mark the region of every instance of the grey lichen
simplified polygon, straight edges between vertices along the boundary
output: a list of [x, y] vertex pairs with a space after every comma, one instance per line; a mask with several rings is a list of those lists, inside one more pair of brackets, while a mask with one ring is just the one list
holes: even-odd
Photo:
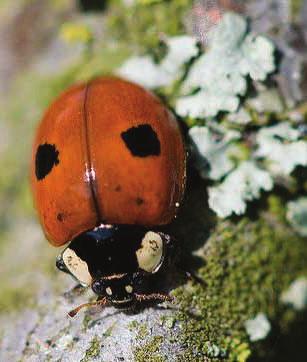
[[245, 325], [246, 331], [249, 336], [250, 340], [253, 342], [264, 339], [267, 337], [271, 329], [271, 327], [270, 323], [265, 314], [259, 312], [255, 318], [247, 320], [244, 325]]
[[307, 237], [307, 197], [302, 197], [297, 200], [289, 202], [287, 205], [287, 219], [292, 226], [301, 236], [306, 237]]
[[292, 306], [295, 310], [300, 311], [304, 310], [307, 306], [307, 277], [301, 277], [292, 282], [288, 289], [283, 292], [281, 296], [281, 302], [287, 305], [288, 305]]

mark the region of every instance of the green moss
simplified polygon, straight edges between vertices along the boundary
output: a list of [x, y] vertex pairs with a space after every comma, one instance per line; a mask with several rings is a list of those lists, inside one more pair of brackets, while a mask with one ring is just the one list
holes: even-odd
[[149, 339], [150, 333], [149, 329], [147, 324], [138, 322], [133, 320], [128, 326], [131, 331], [134, 330], [137, 332], [136, 339], [138, 346], [134, 349], [133, 354], [134, 352], [134, 358], [136, 362], [164, 362], [165, 358], [159, 353], [160, 347], [162, 343], [164, 338], [161, 336], [155, 336]]
[[250, 148], [243, 143], [236, 143], [233, 148], [229, 153], [229, 157], [235, 164], [239, 164], [240, 162], [245, 161], [250, 159], [251, 152]]
[[175, 325], [176, 319], [172, 316], [163, 316], [162, 315], [161, 320], [162, 325], [169, 329], [172, 329]]
[[228, 355], [230, 361], [245, 362], [247, 361], [251, 354], [251, 350], [250, 349], [248, 343], [244, 342], [243, 343], [238, 339], [232, 339], [234, 340], [229, 340], [229, 346], [228, 344], [229, 352], [229, 357]]
[[144, 340], [149, 334], [148, 326], [144, 323], [142, 323], [135, 321], [133, 321], [129, 324], [128, 328], [132, 331], [132, 330], [136, 330], [137, 334], [137, 339], [142, 340]]
[[269, 211], [279, 218], [281, 220], [286, 222], [286, 214], [285, 201], [276, 195], [272, 194], [273, 195], [269, 195], [267, 199], [268, 201], [268, 205]]
[[85, 331], [87, 330], [89, 326], [92, 321], [92, 319], [89, 314], [85, 313], [84, 316], [82, 324], [83, 330]]
[[80, 362], [90, 362], [94, 359], [100, 355], [101, 347], [101, 342], [97, 336], [95, 336], [92, 340], [90, 346], [86, 351], [85, 355]]
[[134, 349], [134, 354], [135, 362], [162, 362], [166, 361], [165, 357], [159, 354], [160, 347], [162, 343], [164, 338], [161, 336], [154, 336], [143, 344]]
[[106, 338], [112, 336], [112, 333], [114, 328], [116, 324], [117, 323], [114, 323], [108, 328], [107, 329], [103, 334], [103, 337]]
[[132, 331], [136, 329], [138, 327], [139, 323], [139, 322], [134, 320], [132, 321], [128, 324], [128, 327], [131, 332]]
[[[190, 285], [179, 288], [173, 292], [180, 305], [180, 310], [177, 315], [177, 320], [182, 329], [181, 342], [188, 350], [185, 360], [203, 361], [204, 357], [212, 357], [212, 345], [216, 345], [220, 351], [226, 351], [228, 360], [238, 360], [245, 361], [250, 353], [250, 348], [244, 327], [244, 322], [248, 319], [253, 317], [260, 311], [266, 313], [270, 319], [277, 321], [281, 326], [286, 318], [289, 323], [289, 315], [285, 314], [279, 302], [280, 294], [297, 276], [307, 274], [307, 267], [306, 263], [307, 253], [305, 241], [296, 236], [291, 229], [286, 226], [278, 215], [266, 212], [261, 215], [258, 220], [251, 221], [247, 218], [242, 219], [239, 223], [228, 221], [219, 222], [214, 232], [208, 240], [208, 246], [202, 254], [206, 265], [199, 270], [200, 275], [206, 283], [206, 287], [199, 285]], [[276, 208], [276, 200], [271, 199], [271, 204]]]

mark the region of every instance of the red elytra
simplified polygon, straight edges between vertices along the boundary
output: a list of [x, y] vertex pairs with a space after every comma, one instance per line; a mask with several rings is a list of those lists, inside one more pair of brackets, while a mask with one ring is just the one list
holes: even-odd
[[92, 229], [102, 223], [153, 226], [169, 224], [175, 216], [185, 188], [186, 168], [186, 153], [179, 126], [175, 118], [156, 96], [136, 84], [114, 77], [101, 77], [84, 84], [71, 87], [64, 93], [49, 107], [38, 128], [33, 147], [31, 169], [31, 181], [35, 203], [42, 226], [48, 240], [55, 246], [61, 246], [83, 232]]

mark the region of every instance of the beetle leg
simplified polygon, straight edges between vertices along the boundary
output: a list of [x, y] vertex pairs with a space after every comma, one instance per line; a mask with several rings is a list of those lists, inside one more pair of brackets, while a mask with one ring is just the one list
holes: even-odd
[[155, 293], [154, 293], [146, 295], [147, 294], [135, 294], [136, 300], [140, 302], [153, 301], [163, 302], [165, 301], [174, 302], [174, 298], [167, 294]]
[[80, 296], [86, 291], [87, 287], [86, 287], [79, 283], [80, 284], [77, 284], [71, 289], [67, 292], [64, 293], [64, 297], [67, 299], [72, 299], [72, 298]]
[[80, 305], [74, 309], [69, 312], [68, 315], [72, 318], [82, 309], [87, 307], [98, 306], [105, 306], [107, 304], [107, 300], [105, 297], [94, 302], [85, 303]]
[[178, 271], [180, 271], [185, 274], [186, 277], [190, 280], [202, 285], [202, 286], [206, 286], [206, 282], [202, 279], [187, 266], [187, 263], [183, 262], [179, 259], [180, 260], [175, 263], [175, 269], [176, 267]]
[[190, 280], [194, 282], [203, 285], [201, 286], [206, 286], [206, 282], [202, 279], [196, 274], [190, 270], [182, 266], [177, 264], [176, 267], [179, 270], [183, 273], [184, 273], [186, 277]]
[[203, 279], [201, 279], [198, 275], [197, 276], [194, 272], [186, 270], [182, 270], [185, 274], [188, 279], [202, 285], [202, 286], [206, 286], [206, 284]]

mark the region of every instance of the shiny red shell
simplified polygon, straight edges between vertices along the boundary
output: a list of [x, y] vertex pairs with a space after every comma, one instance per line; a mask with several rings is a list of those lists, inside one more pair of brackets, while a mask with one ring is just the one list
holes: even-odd
[[35, 203], [41, 223], [47, 238], [55, 246], [63, 245], [79, 234], [95, 227], [102, 223], [115, 224], [136, 224], [150, 227], [168, 224], [173, 220], [184, 192], [186, 171], [186, 154], [179, 126], [175, 118], [156, 96], [139, 86], [127, 81], [111, 77], [102, 77], [85, 84], [72, 87], [65, 92], [50, 106], [39, 125], [33, 147], [31, 169], [31, 181]]

